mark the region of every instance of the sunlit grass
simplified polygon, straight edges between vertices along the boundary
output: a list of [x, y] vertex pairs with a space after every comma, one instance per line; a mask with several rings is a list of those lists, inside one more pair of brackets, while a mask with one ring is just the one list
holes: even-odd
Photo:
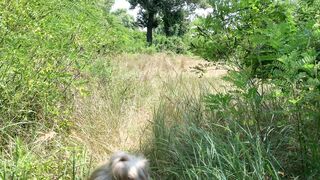
[[162, 54], [148, 55], [131, 55], [126, 54], [112, 58], [99, 58], [82, 75], [83, 80], [87, 81], [87, 86], [81, 86], [74, 95], [72, 116], [66, 117], [68, 130], [60, 132], [53, 130], [44, 129], [31, 136], [27, 142], [17, 139], [10, 139], [11, 144], [2, 149], [0, 158], [1, 164], [1, 179], [16, 177], [49, 179], [64, 178], [62, 179], [86, 178], [91, 169], [101, 162], [107, 159], [111, 153], [118, 150], [142, 152], [142, 145], [153, 133], [147, 130], [152, 126], [154, 107], [158, 106], [160, 102], [173, 96], [183, 99], [183, 92], [192, 91], [196, 94], [201, 93], [200, 89], [206, 89], [210, 91], [218, 90], [223, 82], [217, 77], [210, 78], [206, 77], [200, 78], [195, 74], [190, 72], [190, 67], [204, 62], [188, 57]]
[[167, 99], [163, 100], [155, 111], [153, 119], [152, 134], [149, 140], [145, 144], [145, 151], [151, 162], [153, 173], [155, 179], [267, 179], [265, 178], [279, 179], [278, 171], [280, 167], [268, 148], [266, 148], [263, 142], [258, 134], [254, 133], [248, 128], [241, 126], [236, 120], [231, 119], [222, 123], [217, 115], [205, 109], [203, 100], [199, 94], [189, 93], [183, 93], [178, 96], [172, 96]]
[[[78, 142], [86, 147], [96, 162], [102, 161], [112, 152], [118, 150], [139, 151], [141, 143], [149, 136], [147, 129], [152, 119], [154, 106], [157, 106], [161, 99], [165, 99], [172, 94], [178, 95], [185, 91], [191, 91], [200, 92], [198, 88], [205, 87], [209, 90], [214, 83], [217, 89], [222, 82], [218, 77], [214, 78], [210, 81], [204, 78], [200, 79], [194, 73], [190, 73], [190, 67], [202, 62], [183, 56], [172, 56], [164, 54], [148, 55], [131, 55], [125, 54], [109, 60], [113, 66], [107, 67], [112, 69], [111, 75], [107, 82], [103, 82], [92, 79], [88, 88], [88, 96], [78, 96], [75, 101], [76, 106], [74, 115], [75, 121], [75, 128], [72, 132], [72, 137]], [[100, 69], [102, 73], [107, 71]], [[173, 87], [176, 91], [170, 91]], [[105, 59], [105, 63], [108, 63]]]

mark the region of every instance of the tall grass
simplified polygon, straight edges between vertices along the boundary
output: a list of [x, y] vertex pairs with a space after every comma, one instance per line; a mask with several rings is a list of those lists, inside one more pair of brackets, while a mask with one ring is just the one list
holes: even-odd
[[[197, 91], [198, 87], [201, 83], [202, 79], [197, 78], [197, 76], [186, 72], [191, 64], [197, 64], [197, 62], [187, 57], [180, 56], [178, 57], [161, 54], [152, 55], [142, 54], [124, 54], [108, 60], [103, 58], [98, 60], [88, 74], [93, 74], [89, 79], [90, 85], [86, 91], [88, 91], [86, 96], [76, 95], [75, 101], [74, 124], [72, 131], [72, 137], [78, 144], [82, 144], [92, 156], [93, 164], [104, 160], [113, 152], [119, 150], [125, 150], [131, 152], [140, 150], [140, 144], [148, 138], [151, 132], [145, 130], [152, 118], [153, 107], [158, 105], [159, 99], [164, 97], [172, 87], [176, 90], [176, 95], [180, 94], [180, 90], [191, 89]], [[105, 74], [111, 74], [106, 77]]]
[[190, 66], [199, 63], [190, 57], [161, 54], [150, 55], [144, 54], [129, 55], [125, 54], [111, 58], [102, 56], [92, 61], [92, 65], [85, 69], [80, 75], [81, 79], [86, 81], [87, 85], [77, 86], [71, 99], [73, 107], [72, 116], [65, 116], [68, 120], [67, 131], [57, 131], [57, 129], [43, 126], [38, 127], [28, 139], [16, 137], [6, 139], [8, 143], [0, 148], [0, 179], [16, 178], [35, 179], [85, 179], [90, 171], [100, 162], [106, 160], [111, 153], [117, 150], [136, 151], [140, 152], [140, 143], [145, 141], [151, 134], [145, 129], [152, 117], [153, 107], [159, 103], [159, 99], [169, 94], [170, 89], [174, 88], [177, 96], [187, 89], [197, 91], [199, 86], [203, 82], [197, 76], [188, 72]]
[[52, 134], [48, 134], [29, 144], [24, 143], [22, 139], [17, 138], [4, 150], [0, 152], [0, 179], [69, 179], [86, 178], [90, 172], [91, 162], [89, 155], [82, 147], [72, 146], [67, 146], [63, 139], [55, 137], [55, 141], [50, 139]]
[[144, 145], [146, 153], [150, 159], [155, 179], [259, 179], [316, 178], [319, 174], [319, 160], [318, 141], [313, 140], [315, 135], [310, 135], [310, 131], [316, 131], [316, 127], [310, 126], [315, 113], [310, 113], [310, 109], [306, 109], [307, 103], [299, 109], [290, 103], [291, 99], [280, 95], [281, 91], [272, 84], [264, 83], [259, 81], [248, 83], [244, 73], [231, 73], [226, 79], [234, 83], [226, 92], [220, 91], [209, 93], [208, 89], [200, 89], [201, 94], [194, 90], [188, 91], [174, 87], [169, 87], [173, 91], [162, 98], [160, 105], [155, 110], [151, 128], [152, 136]]
[[260, 135], [248, 127], [240, 124], [235, 117], [222, 120], [220, 115], [205, 108], [204, 97], [200, 98], [190, 93], [186, 94], [180, 94], [180, 97], [170, 98], [162, 102], [155, 111], [154, 115], [152, 131], [153, 135], [150, 141], [146, 143], [146, 152], [151, 161], [152, 168], [155, 179], [271, 179], [280, 179], [281, 167], [273, 155], [271, 150], [272, 146], [266, 146]]
[[74, 139], [85, 146], [91, 153], [95, 161], [100, 161], [111, 153], [118, 150], [128, 150], [138, 142], [130, 142], [131, 138], [126, 137], [133, 127], [127, 127], [133, 120], [139, 120], [135, 117], [130, 117], [139, 115], [137, 111], [141, 108], [146, 101], [145, 98], [151, 93], [148, 85], [140, 81], [138, 73], [135, 71], [122, 70], [114, 61], [111, 66], [108, 59], [104, 58], [97, 61], [90, 73], [89, 84], [86, 90], [84, 90], [84, 94], [77, 94], [75, 100], [75, 110], [73, 114], [74, 122], [74, 128], [72, 132], [72, 135]]

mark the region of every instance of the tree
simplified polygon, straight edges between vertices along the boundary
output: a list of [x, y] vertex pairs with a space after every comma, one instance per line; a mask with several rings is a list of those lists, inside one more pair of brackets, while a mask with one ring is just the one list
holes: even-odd
[[160, 6], [162, 1], [160, 0], [129, 0], [130, 5], [131, 3], [131, 8], [136, 8], [138, 5], [141, 8], [138, 15], [138, 25], [140, 25], [142, 27], [146, 27], [147, 29], [147, 41], [150, 46], [152, 43], [152, 32], [153, 28], [157, 27], [158, 24], [156, 19], [156, 15], [157, 15], [159, 11], [161, 6]]
[[206, 6], [206, 2], [202, 0], [162, 0], [161, 6], [161, 10], [163, 26], [163, 32], [164, 32], [166, 36], [171, 36], [176, 35], [180, 36], [187, 32], [187, 27], [189, 23], [188, 17], [196, 8], [200, 7], [204, 7]]
[[163, 21], [164, 31], [167, 36], [173, 35], [177, 28], [181, 32], [183, 32], [183, 24], [184, 24], [189, 12], [192, 10], [194, 10], [197, 5], [204, 5], [205, 0], [128, 0], [132, 7], [130, 8], [135, 8], [138, 6], [141, 8], [138, 17], [138, 24], [142, 27], [147, 27], [147, 42], [152, 45], [152, 30], [158, 26], [158, 22], [157, 15], [161, 17]]
[[183, 8], [183, 4], [180, 4], [182, 3], [175, 0], [174, 1], [164, 2], [162, 4], [162, 13], [163, 31], [166, 36], [181, 35], [186, 31], [185, 24], [186, 11]]

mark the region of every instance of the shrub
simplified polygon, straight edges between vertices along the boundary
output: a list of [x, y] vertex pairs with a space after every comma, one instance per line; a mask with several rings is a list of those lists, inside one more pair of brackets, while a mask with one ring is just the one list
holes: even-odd
[[[271, 129], [275, 132], [282, 132], [281, 127], [292, 130], [286, 136], [282, 142], [280, 136], [270, 137], [270, 141], [283, 148], [278, 150], [273, 153], [285, 168], [285, 172], [289, 176], [301, 176], [305, 178], [313, 178], [319, 175], [320, 142], [317, 138], [320, 132], [319, 119], [319, 105], [318, 101], [320, 96], [319, 61], [319, 13], [320, 1], [274, 1], [270, 0], [253, 2], [249, 1], [237, 1], [229, 0], [230, 3], [220, 2], [211, 2], [215, 10], [207, 18], [200, 20], [196, 38], [194, 40], [194, 52], [206, 58], [214, 61], [223, 60], [233, 63], [237, 70], [229, 78], [237, 90], [228, 92], [232, 99], [232, 103], [226, 106], [232, 108], [231, 112], [221, 109], [220, 114], [238, 116], [239, 122], [243, 125], [249, 124], [251, 130], [256, 129], [259, 136], [264, 137], [267, 129]], [[217, 96], [207, 102], [216, 104]]]
[[188, 47], [186, 43], [184, 41], [182, 37], [172, 36], [174, 37], [167, 37], [160, 35], [159, 35], [155, 37], [154, 43], [155, 49], [159, 52], [167, 51], [179, 54], [183, 54], [187, 53], [188, 49]]
[[103, 10], [94, 2], [80, 1], [76, 3], [71, 1], [38, 1], [34, 0], [28, 1], [5, 1], [0, 2], [0, 33], [1, 39], [0, 44], [1, 52], [0, 57], [1, 61], [0, 72], [0, 119], [1, 133], [0, 137], [4, 136], [2, 143], [4, 143], [12, 137], [22, 135], [27, 137], [32, 134], [30, 130], [36, 128], [40, 129], [42, 127], [61, 129], [67, 129], [70, 124], [65, 115], [70, 111], [70, 101], [71, 89], [78, 85], [77, 79], [83, 67], [95, 58], [101, 48], [108, 49], [104, 45], [111, 42], [106, 35], [109, 25], [105, 17]]

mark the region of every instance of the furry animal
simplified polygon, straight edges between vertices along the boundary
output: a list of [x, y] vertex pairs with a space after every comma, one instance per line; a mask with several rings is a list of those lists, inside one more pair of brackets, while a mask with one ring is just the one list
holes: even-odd
[[149, 171], [149, 168], [148, 161], [144, 158], [140, 156], [136, 156], [128, 154], [124, 152], [117, 152], [110, 158], [109, 162], [108, 162], [104, 164], [93, 172], [90, 177], [89, 180], [148, 180], [150, 179], [148, 169]]

